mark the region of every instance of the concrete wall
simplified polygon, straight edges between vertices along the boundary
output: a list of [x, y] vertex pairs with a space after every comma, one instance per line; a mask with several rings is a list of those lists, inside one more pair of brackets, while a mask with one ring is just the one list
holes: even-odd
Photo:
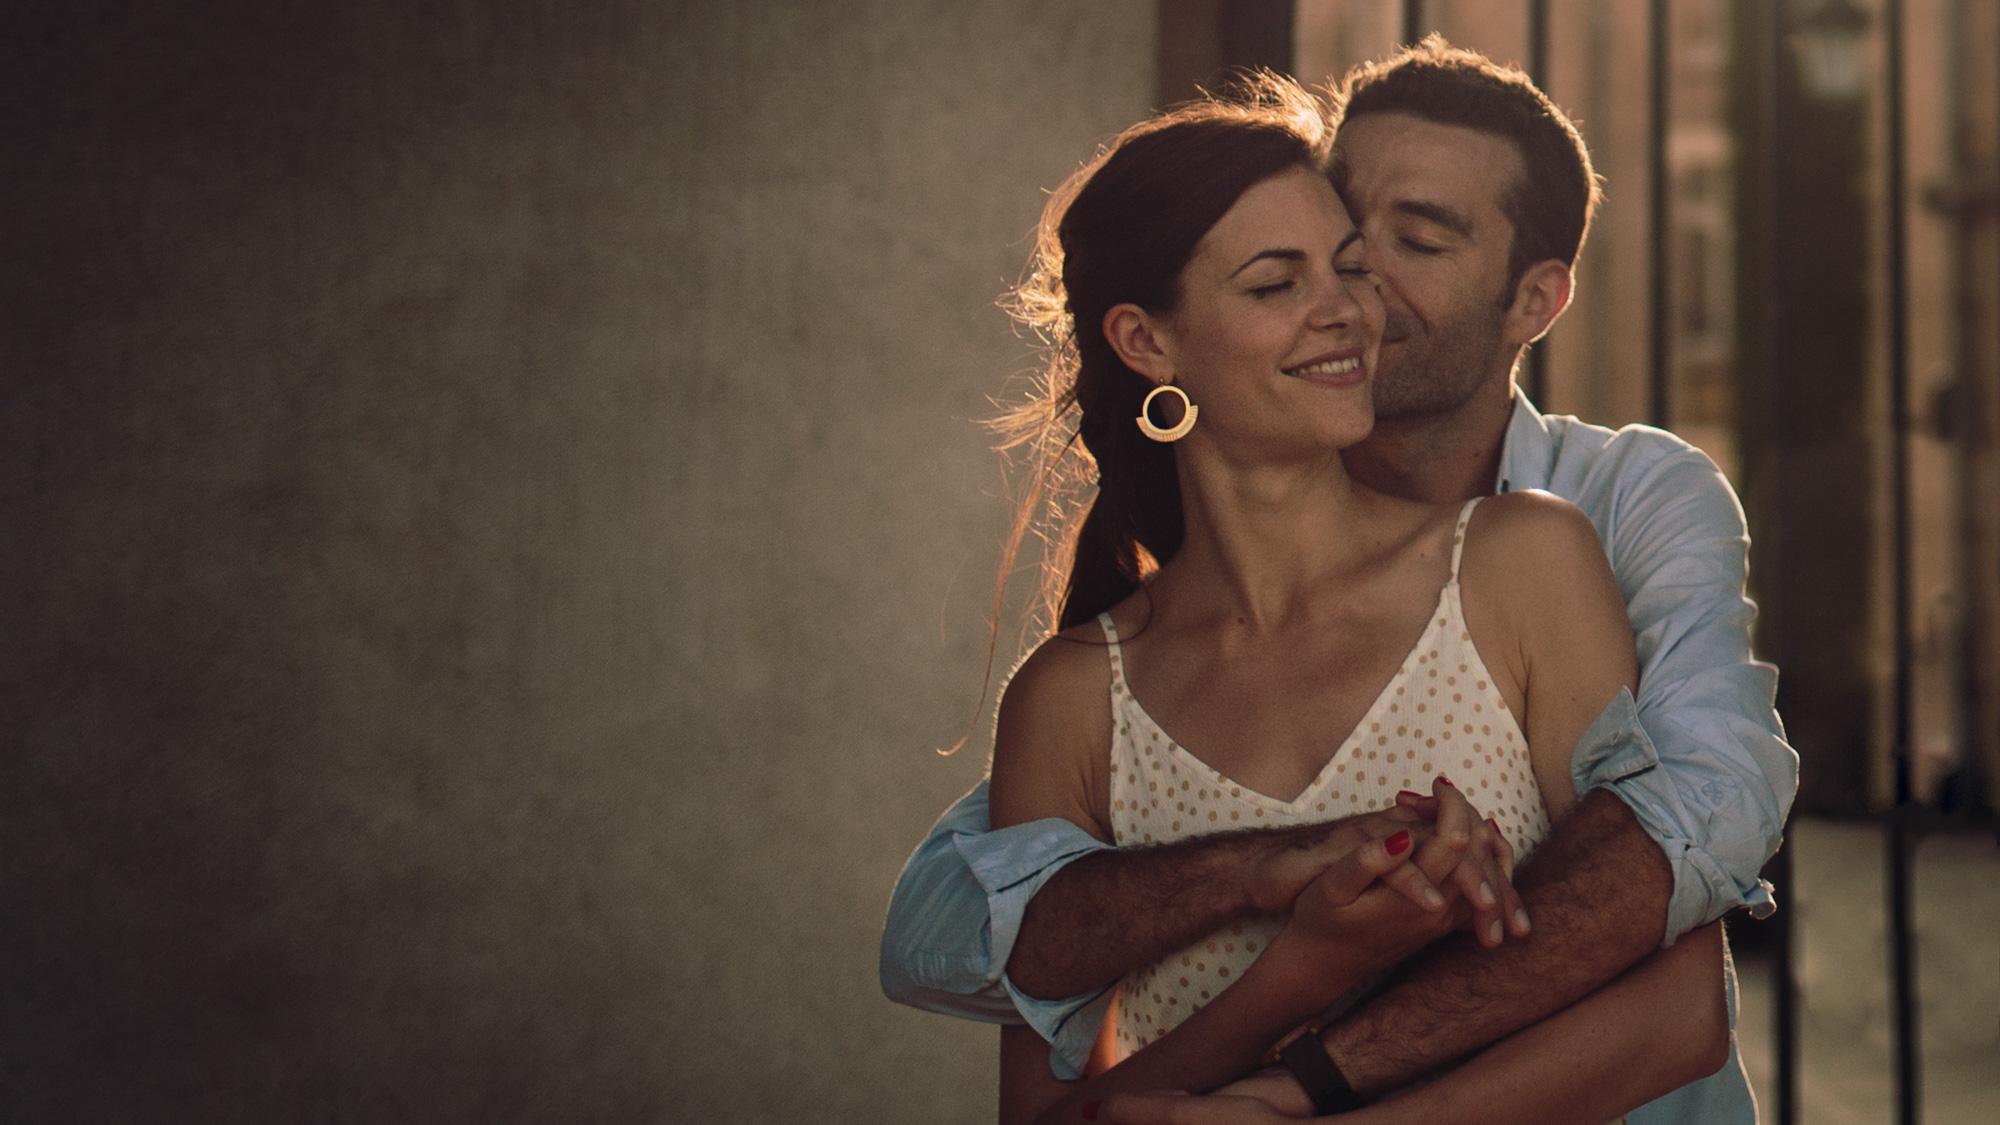
[[946, 762], [930, 750], [959, 733], [978, 691], [984, 602], [1003, 516], [994, 461], [970, 420], [1027, 355], [991, 302], [1019, 270], [1041, 190], [1148, 105], [1154, 19], [1150, 3], [870, 4], [392, 4], [71, 5], [14, 19], [0, 82], [0, 308], [0, 739], [0, 1117], [17, 1120], [973, 1120], [991, 1113], [993, 1033], [889, 1006], [875, 986], [875, 937], [894, 871], [934, 815], [983, 769], [984, 742]]

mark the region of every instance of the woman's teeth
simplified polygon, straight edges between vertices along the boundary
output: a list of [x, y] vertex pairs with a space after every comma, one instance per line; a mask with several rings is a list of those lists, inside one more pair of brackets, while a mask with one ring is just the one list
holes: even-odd
[[1334, 359], [1324, 360], [1301, 367], [1288, 370], [1288, 374], [1299, 376], [1333, 375], [1356, 371], [1361, 367], [1360, 357], [1350, 357], [1343, 359]]

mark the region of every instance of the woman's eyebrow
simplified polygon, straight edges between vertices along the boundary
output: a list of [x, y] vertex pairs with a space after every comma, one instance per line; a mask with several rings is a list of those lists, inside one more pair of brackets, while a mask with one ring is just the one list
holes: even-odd
[[1457, 210], [1440, 204], [1417, 200], [1397, 201], [1391, 208], [1395, 211], [1428, 221], [1462, 237], [1471, 238], [1473, 231], [1471, 219]]
[[1303, 250], [1291, 248], [1272, 248], [1259, 251], [1244, 262], [1228, 276], [1232, 278], [1260, 260], [1277, 259], [1288, 261], [1303, 262], [1306, 256]]

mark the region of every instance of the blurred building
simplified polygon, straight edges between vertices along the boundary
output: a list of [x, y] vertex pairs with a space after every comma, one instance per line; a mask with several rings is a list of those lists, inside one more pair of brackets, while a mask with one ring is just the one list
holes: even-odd
[[[1995, 4], [1916, 0], [1904, 4], [1902, 114], [1890, 121], [1884, 0], [1802, 0], [1798, 2], [1530, 0], [1300, 0], [1292, 13], [1294, 70], [1310, 82], [1390, 50], [1412, 30], [1431, 30], [1528, 70], [1579, 122], [1607, 184], [1606, 200], [1579, 266], [1575, 308], [1552, 332], [1525, 383], [1541, 408], [1605, 424], [1662, 423], [1709, 452], [1743, 495], [1754, 532], [1752, 586], [1761, 607], [1759, 650], [1782, 666], [1781, 707], [1805, 761], [1800, 808], [1851, 815], [1894, 803], [1899, 666], [1906, 688], [1912, 795], [1945, 811], [1989, 814], [2000, 757], [2000, 303], [2000, 107], [1992, 61], [2000, 18]], [[1904, 519], [1897, 517], [1892, 308], [1904, 309]], [[1906, 257], [1899, 271], [1890, 260], [1891, 144], [1902, 144]], [[1665, 20], [1665, 135], [1655, 142], [1649, 50], [1656, 13]], [[1654, 286], [1664, 280], [1664, 370], [1654, 379]], [[1655, 229], [1649, 187], [1657, 150], [1667, 191], [1662, 229]], [[1909, 605], [1907, 637], [1897, 636], [1898, 551]], [[1163, 94], [1188, 80], [1163, 44]], [[1162, 12], [1195, 12], [1214, 5], [1166, 3]], [[1539, 59], [1530, 28], [1543, 20]]]

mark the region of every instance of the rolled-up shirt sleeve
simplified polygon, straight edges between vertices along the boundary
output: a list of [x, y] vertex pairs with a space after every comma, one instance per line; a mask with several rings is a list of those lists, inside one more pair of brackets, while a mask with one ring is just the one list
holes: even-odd
[[1056, 1001], [1037, 1000], [1014, 988], [1003, 974], [1030, 897], [1062, 867], [1082, 856], [1111, 847], [1070, 822], [1053, 818], [991, 831], [986, 786], [983, 780], [947, 811], [907, 861], [892, 894], [881, 945], [879, 971], [884, 992], [891, 1000], [921, 1009], [988, 1022], [1030, 1024], [1056, 1047], [1051, 1064], [1060, 1077], [1076, 1077], [1089, 1053], [1109, 990]]
[[1575, 765], [1579, 792], [1607, 786], [1631, 807], [1642, 826], [1660, 844], [1673, 870], [1674, 886], [1665, 924], [1665, 944], [1739, 906], [1762, 918], [1776, 909], [1771, 887], [1758, 873], [1778, 847], [1797, 783], [1798, 756], [1786, 742], [1775, 708], [1776, 668], [1752, 657], [1749, 634], [1757, 610], [1746, 594], [1748, 538], [1741, 506], [1720, 471], [1698, 450], [1684, 446], [1626, 482], [1611, 528], [1601, 527], [1635, 634], [1640, 668], [1640, 695], [1609, 708], [1580, 746]]

